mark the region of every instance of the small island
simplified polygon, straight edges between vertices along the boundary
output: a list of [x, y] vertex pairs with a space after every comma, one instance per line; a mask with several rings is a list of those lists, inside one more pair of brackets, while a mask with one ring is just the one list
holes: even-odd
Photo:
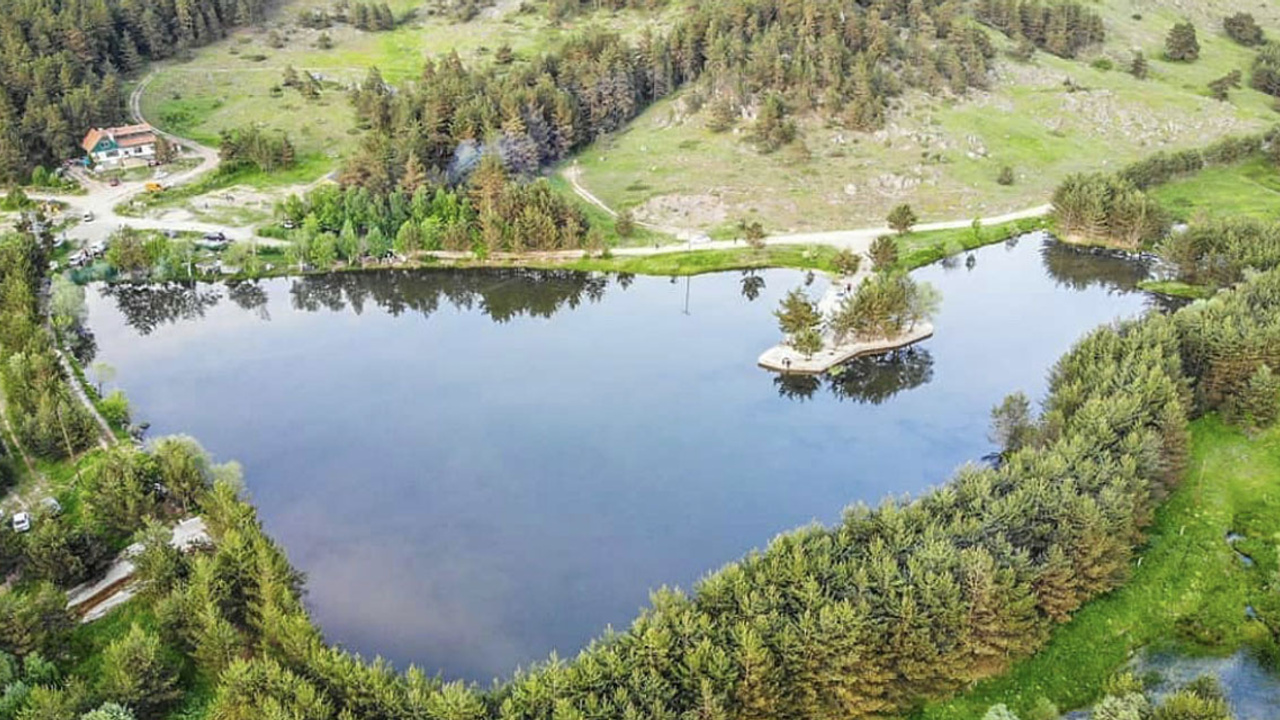
[[760, 366], [776, 372], [802, 374], [822, 374], [859, 356], [883, 353], [905, 347], [931, 337], [935, 331], [931, 319], [941, 299], [932, 285], [917, 282], [897, 268], [896, 246], [890, 237], [882, 237], [872, 244], [869, 252], [874, 272], [862, 271], [862, 256], [846, 251], [836, 264], [840, 274], [816, 304], [801, 289], [791, 290], [775, 313], [786, 340], [764, 352], [757, 361]]

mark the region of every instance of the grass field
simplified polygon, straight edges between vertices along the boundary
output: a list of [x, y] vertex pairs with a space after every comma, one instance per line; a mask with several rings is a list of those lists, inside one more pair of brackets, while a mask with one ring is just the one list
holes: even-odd
[[[342, 24], [326, 29], [335, 45], [326, 51], [315, 46], [322, 31], [300, 28], [294, 21], [300, 9], [331, 5], [313, 0], [292, 0], [275, 11], [263, 28], [240, 30], [227, 39], [195, 51], [191, 60], [159, 63], [140, 101], [144, 116], [165, 130], [216, 147], [220, 130], [254, 124], [288, 132], [301, 153], [323, 158], [324, 162], [311, 164], [316, 178], [334, 168], [359, 141], [354, 114], [344, 90], [348, 84], [361, 80], [374, 65], [392, 83], [417, 76], [426, 57], [457, 52], [465, 61], [485, 63], [502, 44], [512, 46], [518, 62], [550, 47], [563, 32], [571, 32], [591, 23], [631, 33], [646, 24], [667, 22], [667, 16], [650, 17], [631, 11], [597, 13], [558, 28], [549, 23], [541, 0], [526, 2], [531, 11], [487, 12], [464, 24], [428, 12], [421, 0], [394, 0], [390, 4], [396, 14], [415, 12], [415, 16], [392, 31], [363, 32]], [[309, 101], [292, 89], [276, 97], [272, 92], [288, 66], [320, 75], [325, 88], [319, 100]], [[285, 43], [281, 48], [269, 47], [269, 30], [275, 30]]]
[[[925, 221], [994, 214], [1043, 203], [1057, 183], [1069, 172], [1113, 168], [1159, 150], [1203, 146], [1218, 136], [1264, 127], [1279, 119], [1266, 96], [1248, 89], [1233, 92], [1229, 103], [1210, 99], [1206, 84], [1234, 69], [1247, 70], [1254, 52], [1230, 41], [1221, 31], [1221, 18], [1239, 8], [1223, 0], [1199, 0], [1181, 8], [1150, 0], [1107, 0], [1089, 5], [1104, 14], [1109, 41], [1075, 62], [1040, 53], [1027, 65], [1001, 59], [994, 90], [959, 100], [913, 95], [903, 98], [887, 129], [873, 135], [850, 133], [814, 120], [803, 121], [800, 141], [771, 155], [760, 155], [735, 132], [717, 134], [707, 131], [703, 114], [685, 114], [680, 96], [653, 106], [625, 131], [597, 143], [579, 155], [583, 183], [613, 208], [636, 208], [639, 216], [670, 224], [713, 230], [743, 218], [759, 218], [772, 231], [800, 231], [864, 226], [878, 222], [899, 202], [911, 202]], [[1188, 13], [1200, 29], [1201, 59], [1189, 65], [1158, 60], [1168, 28]], [[1151, 78], [1141, 82], [1123, 71], [1137, 47], [1151, 59]], [[1280, 4], [1270, 3], [1249, 8], [1266, 28], [1280, 26]], [[1014, 167], [1016, 184], [1002, 187], [995, 181], [1002, 165]], [[1109, 59], [1115, 70], [1095, 69], [1092, 60]], [[1067, 77], [1086, 91], [1066, 92]], [[996, 44], [1009, 46], [1001, 35]]]
[[[1211, 417], [1193, 423], [1193, 448], [1188, 476], [1160, 510], [1139, 564], [1127, 585], [1085, 606], [1071, 622], [1058, 628], [1048, 646], [1034, 657], [1017, 664], [1010, 673], [981, 684], [951, 702], [931, 704], [917, 714], [918, 720], [969, 720], [980, 717], [992, 704], [1004, 702], [1016, 711], [1024, 711], [1044, 696], [1063, 710], [1081, 707], [1097, 699], [1104, 682], [1142, 648], [1167, 649], [1190, 654], [1225, 655], [1250, 644], [1266, 642], [1265, 626], [1246, 619], [1245, 608], [1267, 592], [1277, 569], [1277, 530], [1280, 526], [1280, 427], [1252, 438]], [[1246, 536], [1236, 546], [1257, 563], [1247, 568], [1224, 539], [1230, 531]]]
[[1268, 158], [1260, 157], [1238, 165], [1209, 168], [1191, 176], [1154, 188], [1149, 191], [1171, 215], [1180, 220], [1188, 221], [1203, 217], [1235, 217], [1244, 216], [1273, 220], [1280, 220], [1280, 169]]

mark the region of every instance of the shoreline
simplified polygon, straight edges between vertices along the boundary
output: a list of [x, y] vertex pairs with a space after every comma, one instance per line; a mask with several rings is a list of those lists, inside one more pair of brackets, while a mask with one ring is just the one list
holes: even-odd
[[934, 330], [932, 323], [926, 321], [895, 337], [866, 341], [855, 341], [828, 347], [810, 357], [806, 357], [786, 344], [779, 344], [765, 351], [758, 359], [758, 366], [784, 374], [818, 375], [858, 357], [886, 353], [912, 345], [932, 337]]

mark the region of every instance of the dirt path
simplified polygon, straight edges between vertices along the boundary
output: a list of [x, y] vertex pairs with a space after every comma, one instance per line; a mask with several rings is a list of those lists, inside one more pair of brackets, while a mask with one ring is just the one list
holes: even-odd
[[[84, 405], [96, 422], [100, 431], [99, 444], [104, 449], [108, 448], [115, 440], [115, 436], [109, 424], [100, 413], [85, 391], [83, 385], [75, 374], [72, 365], [61, 348], [55, 348], [60, 363], [69, 384], [78, 401]], [[51, 327], [48, 332], [53, 332]]]
[[[894, 232], [886, 226], [843, 230], [771, 235], [764, 241], [770, 245], [789, 245], [804, 244], [827, 245], [865, 253], [876, 238]], [[581, 169], [575, 165], [564, 169], [563, 174], [579, 197], [616, 218], [617, 213], [581, 183]], [[985, 226], [997, 225], [1018, 220], [1043, 217], [1051, 212], [1052, 204], [1044, 204], [1005, 214], [977, 219]], [[912, 229], [916, 232], [961, 229], [972, 226], [974, 218], [919, 224]], [[666, 227], [637, 221], [637, 225], [669, 234], [693, 245], [692, 239], [706, 236], [697, 230]], [[616, 255], [653, 255], [671, 252], [681, 252], [690, 248], [685, 246], [667, 246], [655, 248], [623, 248], [612, 251]], [[734, 240], [697, 243], [696, 249], [731, 249], [742, 245]]]

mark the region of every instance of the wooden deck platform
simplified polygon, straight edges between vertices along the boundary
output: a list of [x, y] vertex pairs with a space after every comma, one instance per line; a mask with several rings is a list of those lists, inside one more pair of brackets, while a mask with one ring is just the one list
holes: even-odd
[[899, 337], [867, 342], [854, 342], [826, 347], [811, 357], [806, 357], [789, 346], [780, 344], [768, 350], [759, 357], [758, 364], [767, 369], [784, 373], [809, 374], [821, 374], [856, 357], [887, 352], [911, 345], [931, 337], [934, 331], [933, 324], [924, 321]]

